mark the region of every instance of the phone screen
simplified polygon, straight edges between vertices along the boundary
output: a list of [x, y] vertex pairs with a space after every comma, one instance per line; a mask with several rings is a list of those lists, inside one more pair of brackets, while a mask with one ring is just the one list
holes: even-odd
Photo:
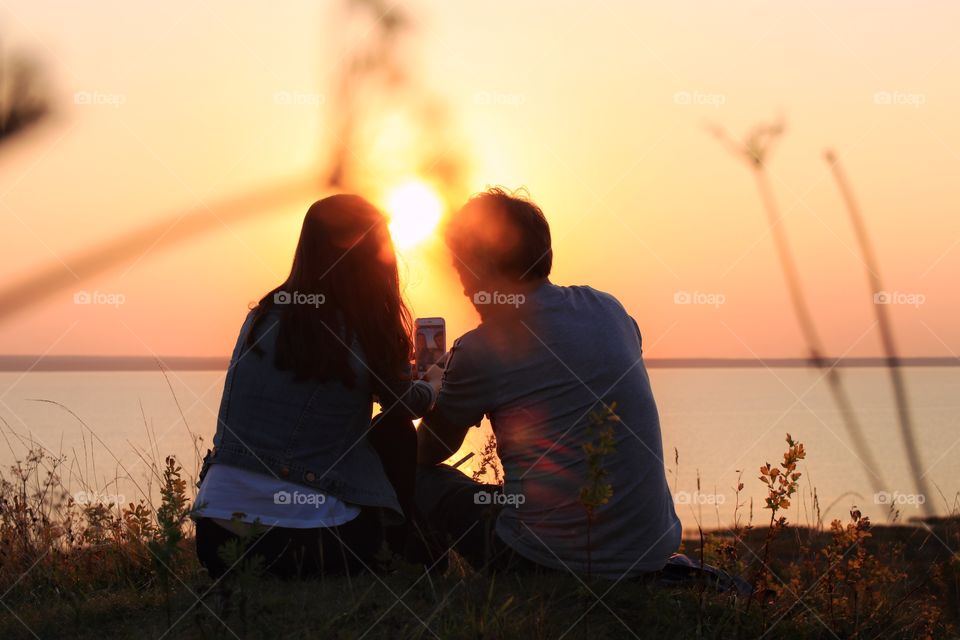
[[445, 322], [443, 318], [435, 317], [431, 318], [418, 318], [415, 323], [415, 360], [417, 373], [421, 375], [432, 365], [436, 363], [444, 354], [446, 350]]

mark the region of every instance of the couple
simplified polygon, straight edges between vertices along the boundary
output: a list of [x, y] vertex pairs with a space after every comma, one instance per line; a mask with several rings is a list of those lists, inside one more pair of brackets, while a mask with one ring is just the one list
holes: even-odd
[[[464, 290], [481, 316], [480, 325], [457, 340], [440, 365], [431, 366], [421, 379], [411, 379], [411, 318], [400, 292], [395, 254], [384, 215], [360, 196], [337, 195], [315, 202], [306, 214], [289, 278], [258, 301], [242, 325], [226, 378], [213, 449], [205, 457], [195, 511], [197, 555], [213, 577], [224, 576], [241, 557], [261, 556], [271, 572], [284, 576], [354, 572], [372, 568], [384, 542], [396, 552], [437, 558], [452, 547], [477, 569], [566, 571], [616, 580], [657, 574], [679, 546], [681, 529], [665, 477], [658, 415], [643, 360], [639, 327], [614, 297], [585, 286], [560, 287], [549, 280], [552, 258], [550, 229], [541, 209], [528, 200], [494, 188], [471, 198], [450, 220], [444, 235]], [[505, 474], [504, 486], [477, 483], [444, 462], [460, 448], [467, 433], [486, 416], [491, 420]], [[374, 401], [383, 409], [371, 421]]]

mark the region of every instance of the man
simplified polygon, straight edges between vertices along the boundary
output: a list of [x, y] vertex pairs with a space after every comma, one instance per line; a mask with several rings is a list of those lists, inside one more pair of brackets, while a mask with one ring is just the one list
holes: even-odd
[[[418, 432], [417, 506], [430, 525], [444, 532], [474, 566], [549, 568], [614, 579], [637, 576], [660, 570], [679, 545], [681, 529], [665, 477], [659, 418], [642, 357], [639, 327], [614, 297], [585, 286], [561, 287], [549, 282], [552, 254], [549, 226], [541, 210], [531, 201], [494, 188], [472, 198], [451, 220], [445, 237], [465, 291], [481, 315], [481, 324], [454, 342], [436, 404]], [[460, 447], [469, 428], [480, 423], [485, 414], [491, 422], [505, 474], [504, 487], [475, 483], [454, 468], [441, 464]]]

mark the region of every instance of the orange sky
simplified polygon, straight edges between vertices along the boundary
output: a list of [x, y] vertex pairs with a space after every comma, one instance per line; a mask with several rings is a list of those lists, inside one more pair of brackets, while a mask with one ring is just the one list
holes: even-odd
[[[556, 282], [591, 285], [617, 294], [642, 327], [648, 357], [800, 356], [803, 350], [751, 175], [704, 131], [713, 122], [737, 133], [781, 113], [790, 129], [772, 161], [772, 178], [817, 321], [832, 355], [878, 355], [871, 300], [852, 231], [821, 155], [828, 144], [840, 153], [869, 222], [889, 291], [922, 296], [923, 304], [891, 307], [904, 354], [952, 356], [960, 352], [956, 277], [960, 271], [960, 184], [956, 178], [960, 149], [957, 24], [960, 6], [946, 2], [649, 3], [603, 2], [402, 3], [417, 13], [422, 80], [447, 100], [471, 162], [471, 188], [526, 185], [554, 227]], [[71, 252], [97, 239], [243, 189], [310, 170], [321, 156], [331, 112], [327, 82], [343, 55], [329, 34], [337, 32], [330, 3], [288, 2], [239, 7], [231, 2], [92, 5], [25, 1], [6, 2], [0, 16], [4, 47], [32, 50], [49, 69], [57, 114], [43, 128], [0, 152], [0, 282], [7, 283], [53, 261], [70, 268]], [[0, 353], [227, 355], [248, 304], [284, 278], [308, 198], [301, 203], [169, 250], [147, 251], [141, 258], [60, 294], [0, 326]], [[403, 257], [409, 297], [417, 315], [445, 315], [451, 336], [471, 328], [477, 319], [456, 286], [441, 247], [429, 242]], [[123, 306], [74, 305], [73, 293], [80, 290], [123, 294]], [[368, 160], [388, 177], [403, 172], [407, 155], [380, 150]], [[677, 292], [722, 294], [722, 306], [674, 304]], [[110, 104], [75, 105], [77, 91], [100, 95]], [[276, 104], [277, 91], [301, 97], [292, 104]]]

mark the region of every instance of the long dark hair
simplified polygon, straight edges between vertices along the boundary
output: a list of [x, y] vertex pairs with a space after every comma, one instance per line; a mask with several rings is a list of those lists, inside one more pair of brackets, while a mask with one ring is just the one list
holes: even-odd
[[264, 296], [254, 308], [253, 324], [247, 338], [247, 346], [256, 349], [257, 328], [270, 310], [280, 310], [275, 363], [278, 368], [293, 371], [298, 379], [337, 380], [349, 387], [355, 386], [355, 373], [350, 364], [350, 349], [354, 339], [359, 342], [375, 393], [385, 393], [384, 385], [394, 383], [405, 375], [411, 355], [411, 317], [401, 295], [395, 252], [385, 216], [364, 198], [354, 195], [334, 195], [316, 202], [307, 210], [288, 279]]

